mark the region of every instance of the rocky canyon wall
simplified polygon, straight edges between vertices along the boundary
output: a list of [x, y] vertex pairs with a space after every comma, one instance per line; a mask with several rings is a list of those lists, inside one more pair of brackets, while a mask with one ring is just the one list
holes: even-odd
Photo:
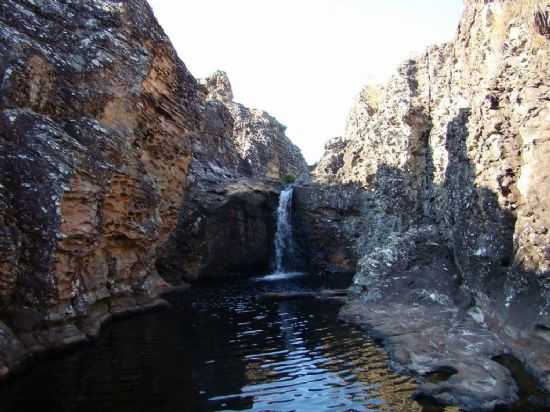
[[275, 228], [275, 212], [281, 187], [285, 180], [308, 175], [308, 167], [300, 151], [285, 135], [285, 127], [264, 111], [248, 108], [234, 101], [230, 81], [225, 73], [217, 72], [208, 78], [201, 81], [206, 103], [206, 120], [202, 135], [193, 144], [193, 155], [189, 178], [191, 190], [181, 210], [177, 229], [165, 247], [158, 264], [161, 274], [172, 282], [193, 281], [200, 278], [265, 273], [269, 272], [273, 251], [273, 243]]
[[[284, 127], [264, 112], [248, 109], [232, 101], [222, 83], [229, 81], [220, 73], [203, 83], [196, 80], [181, 62], [145, 0], [112, 1], [102, 0], [72, 2], [57, 0], [38, 2], [27, 0], [5, 0], [0, 3], [0, 376], [6, 376], [32, 354], [78, 342], [97, 333], [102, 322], [113, 315], [158, 304], [157, 296], [168, 284], [158, 274], [156, 261], [174, 249], [174, 239], [184, 243], [190, 237], [211, 243], [184, 249], [190, 256], [182, 261], [185, 271], [197, 274], [195, 260], [207, 255], [205, 271], [216, 271], [238, 266], [247, 253], [260, 256], [252, 266], [259, 267], [267, 260], [265, 246], [272, 231], [273, 215], [281, 176], [298, 175], [308, 168], [299, 151], [284, 135]], [[213, 215], [196, 215], [196, 206], [202, 211], [214, 209]], [[252, 180], [266, 177], [277, 180], [269, 184]]]
[[[550, 62], [549, 3], [545, 1], [467, 0], [455, 42], [430, 48], [420, 57], [405, 62], [386, 85], [371, 85], [362, 90], [351, 111], [345, 136], [332, 140], [315, 171], [317, 193], [312, 184], [302, 187], [301, 220], [318, 213], [325, 219], [333, 219], [312, 201], [319, 192], [338, 192], [341, 184], [356, 187], [360, 217], [343, 218], [344, 225], [357, 222], [368, 229], [351, 237], [339, 228], [358, 268], [353, 290], [357, 299], [343, 311], [343, 317], [364, 324], [384, 338], [397, 368], [421, 374], [452, 366], [452, 377], [436, 385], [427, 383], [420, 391], [445, 403], [456, 403], [467, 409], [489, 409], [513, 401], [515, 390], [507, 371], [492, 359], [501, 353], [511, 353], [521, 359], [546, 388], [550, 388], [549, 333], [550, 328], [549, 267], [548, 185], [550, 153]], [[472, 373], [488, 385], [480, 389], [468, 384]], [[316, 237], [332, 236], [321, 225]], [[350, 197], [345, 189], [339, 198]], [[468, 343], [469, 333], [476, 338]]]
[[0, 298], [2, 323], [0, 329], [0, 375], [4, 375], [28, 354], [81, 340], [96, 332], [99, 322], [114, 313], [151, 304], [163, 282], [155, 272], [156, 250], [175, 228], [185, 189], [193, 136], [199, 133], [203, 109], [198, 84], [182, 63], [144, 0], [133, 0], [118, 3], [100, 0], [85, 2], [6, 0], [0, 3], [0, 167], [1, 171]]

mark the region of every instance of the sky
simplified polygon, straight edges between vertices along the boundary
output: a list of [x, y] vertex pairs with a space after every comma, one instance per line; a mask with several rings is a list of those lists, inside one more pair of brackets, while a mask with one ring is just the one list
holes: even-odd
[[287, 135], [300, 147], [310, 165], [321, 157], [324, 144], [329, 138], [343, 134], [346, 120], [354, 98], [364, 85], [383, 82], [393, 74], [400, 63], [411, 57], [421, 54], [427, 46], [453, 40], [463, 8], [463, 0], [216, 0], [149, 0], [160, 23], [170, 38], [180, 57], [195, 77], [203, 78], [218, 70], [226, 71], [232, 84], [235, 101], [251, 107], [265, 110], [287, 126]]

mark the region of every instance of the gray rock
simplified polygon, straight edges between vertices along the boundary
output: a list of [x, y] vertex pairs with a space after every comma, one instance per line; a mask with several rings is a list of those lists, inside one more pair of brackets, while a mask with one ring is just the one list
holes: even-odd
[[266, 273], [270, 270], [276, 221], [275, 213], [282, 184], [287, 178], [303, 178], [309, 174], [308, 167], [300, 151], [285, 134], [285, 127], [265, 112], [248, 108], [234, 102], [230, 83], [225, 73], [221, 71], [202, 81], [206, 101], [203, 134], [194, 141], [189, 181], [191, 188], [180, 212], [178, 227], [164, 247], [157, 264], [163, 277], [173, 283], [211, 277], [238, 276]]
[[[304, 220], [317, 215], [329, 227], [322, 237], [339, 238], [339, 242], [323, 244], [324, 252], [311, 254], [318, 267], [330, 265], [331, 258], [343, 245], [352, 252], [357, 271], [353, 289], [357, 293], [356, 319], [386, 338], [401, 368], [424, 374], [414, 356], [421, 354], [442, 360], [444, 367], [467, 362], [471, 354], [461, 354], [451, 340], [457, 327], [483, 342], [490, 342], [491, 350], [474, 353], [479, 368], [467, 379], [466, 365], [437, 389], [427, 386], [426, 393], [468, 409], [489, 409], [495, 404], [512, 402], [516, 390], [508, 375], [490, 359], [499, 352], [515, 354], [546, 389], [550, 389], [549, 312], [548, 226], [550, 199], [544, 188], [549, 173], [548, 158], [550, 71], [550, 43], [545, 26], [548, 6], [542, 2], [522, 2], [467, 0], [455, 42], [430, 48], [422, 55], [403, 64], [386, 85], [367, 85], [359, 94], [351, 111], [344, 136], [328, 143], [325, 155], [312, 173], [315, 182], [303, 188], [306, 200], [331, 194], [336, 198], [346, 196], [350, 184], [355, 186], [359, 203], [351, 214], [346, 205], [327, 212], [320, 203], [304, 201], [299, 209]], [[306, 247], [316, 250], [319, 228], [304, 227]], [[415, 332], [406, 338], [392, 337], [401, 322], [394, 317], [401, 317]], [[431, 336], [442, 336], [443, 359], [439, 359], [437, 348], [424, 348]], [[351, 225], [363, 228], [358, 234], [345, 229]], [[441, 319], [438, 314], [441, 307], [451, 311]], [[476, 389], [472, 383], [478, 379], [484, 383]], [[308, 193], [314, 184], [318, 193]], [[406, 316], [409, 310], [419, 318]], [[337, 228], [328, 225], [335, 219]], [[482, 394], [488, 390], [492, 399]]]
[[[194, 245], [208, 263], [206, 271], [221, 271], [242, 264], [248, 249], [265, 262], [279, 182], [282, 176], [309, 172], [300, 152], [284, 134], [284, 127], [264, 112], [247, 109], [233, 102], [229, 82], [221, 72], [202, 85], [189, 73], [155, 18], [146, 1], [108, 2], [97, 0], [70, 2], [57, 0], [45, 1], [7, 0], [0, 2], [0, 378], [5, 376], [34, 353], [70, 345], [97, 334], [100, 324], [112, 316], [158, 306], [157, 295], [171, 286], [157, 273], [157, 258], [172, 248], [175, 232]], [[213, 266], [224, 252], [230, 254], [224, 265]], [[251, 182], [271, 176], [276, 183]], [[200, 233], [209, 237], [206, 245], [201, 244]]]

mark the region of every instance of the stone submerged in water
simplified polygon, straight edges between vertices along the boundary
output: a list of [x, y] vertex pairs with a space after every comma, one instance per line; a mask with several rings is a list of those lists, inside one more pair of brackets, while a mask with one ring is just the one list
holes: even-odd
[[310, 298], [322, 300], [333, 300], [338, 301], [345, 302], [344, 298], [348, 295], [348, 290], [323, 290], [319, 291], [314, 291], [292, 292], [271, 292], [262, 294], [258, 296], [258, 299], [280, 301], [294, 300], [298, 300]]

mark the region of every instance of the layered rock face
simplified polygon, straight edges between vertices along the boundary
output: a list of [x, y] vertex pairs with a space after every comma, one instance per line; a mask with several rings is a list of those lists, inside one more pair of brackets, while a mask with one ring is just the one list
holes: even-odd
[[80, 340], [96, 332], [100, 322], [112, 314], [153, 303], [158, 289], [166, 284], [158, 277], [155, 267], [157, 249], [175, 229], [184, 194], [193, 141], [204, 123], [204, 106], [199, 85], [180, 61], [145, 0], [133, 0], [118, 3], [100, 0], [82, 2], [7, 0], [0, 3], [0, 222], [0, 307], [0, 376], [6, 374], [27, 354]]
[[[507, 371], [491, 359], [500, 353], [512, 353], [523, 361], [546, 388], [550, 388], [550, 341], [549, 256], [549, 199], [545, 185], [549, 175], [550, 68], [549, 4], [545, 1], [492, 1], [468, 0], [455, 42], [430, 49], [423, 55], [402, 65], [386, 86], [367, 86], [355, 101], [344, 138], [333, 140], [314, 173], [320, 191], [336, 191], [339, 184], [355, 184], [362, 200], [358, 207], [368, 230], [354, 239], [345, 235], [345, 242], [359, 254], [354, 290], [358, 299], [343, 312], [344, 317], [364, 324], [384, 337], [398, 368], [423, 374], [451, 367], [451, 378], [435, 385], [427, 383], [420, 391], [444, 402], [456, 403], [468, 409], [489, 409], [500, 403], [512, 403], [516, 391]], [[323, 210], [310, 201], [303, 217]], [[301, 189], [306, 194], [311, 184]], [[472, 382], [483, 382], [477, 388]]]
[[[229, 81], [221, 71], [202, 83], [195, 80], [178, 57], [145, 0], [114, 2], [99, 0], [83, 2], [5, 0], [0, 7], [0, 256], [0, 378], [6, 375], [31, 354], [77, 342], [97, 333], [103, 320], [117, 314], [158, 304], [157, 294], [169, 284], [158, 275], [157, 268], [176, 268], [190, 280], [202, 274], [265, 270], [271, 256], [275, 209], [281, 177], [307, 174], [307, 166], [299, 150], [285, 137], [283, 126], [264, 112], [249, 109], [233, 102]], [[181, 280], [168, 270], [164, 273], [169, 280]]]
[[[292, 143], [285, 133], [286, 127], [265, 111], [256, 109], [252, 109], [233, 101], [233, 93], [231, 84], [225, 72], [218, 71], [200, 82], [207, 89], [207, 99], [210, 105], [222, 105], [230, 114], [230, 121], [225, 120], [223, 130], [214, 131], [216, 135], [225, 136], [226, 144], [231, 144], [234, 148], [239, 164], [237, 168], [239, 174], [248, 177], [269, 178], [277, 180], [287, 177], [297, 178], [308, 174], [308, 166], [299, 148]], [[221, 166], [235, 170], [235, 162], [220, 162]], [[209, 126], [222, 128], [222, 122], [214, 120]], [[216, 146], [209, 148], [216, 150]]]
[[[185, 69], [145, 0], [118, 2], [99, 0], [85, 2], [6, 0], [0, 6], [0, 379], [20, 364], [28, 355], [86, 339], [97, 333], [102, 322], [113, 315], [162, 303], [155, 298], [168, 284], [157, 274], [157, 258], [173, 251], [185, 253], [187, 257], [175, 256], [192, 278], [203, 272], [237, 271], [245, 260], [251, 269], [264, 268], [272, 251], [273, 215], [281, 176], [297, 176], [308, 170], [301, 153], [284, 134], [284, 127], [264, 112], [251, 110], [233, 102], [229, 79], [221, 72], [201, 84]], [[245, 180], [266, 177], [278, 180], [271, 184]]]
[[200, 278], [265, 273], [270, 269], [275, 228], [275, 212], [282, 183], [288, 177], [296, 178], [308, 174], [308, 167], [300, 151], [285, 135], [285, 127], [265, 112], [248, 108], [233, 101], [233, 94], [230, 82], [225, 73], [217, 72], [201, 82], [206, 102], [206, 120], [201, 137], [193, 142], [193, 156], [189, 178], [192, 188], [181, 210], [177, 230], [164, 248], [158, 267], [163, 277], [174, 283], [196, 280]]

